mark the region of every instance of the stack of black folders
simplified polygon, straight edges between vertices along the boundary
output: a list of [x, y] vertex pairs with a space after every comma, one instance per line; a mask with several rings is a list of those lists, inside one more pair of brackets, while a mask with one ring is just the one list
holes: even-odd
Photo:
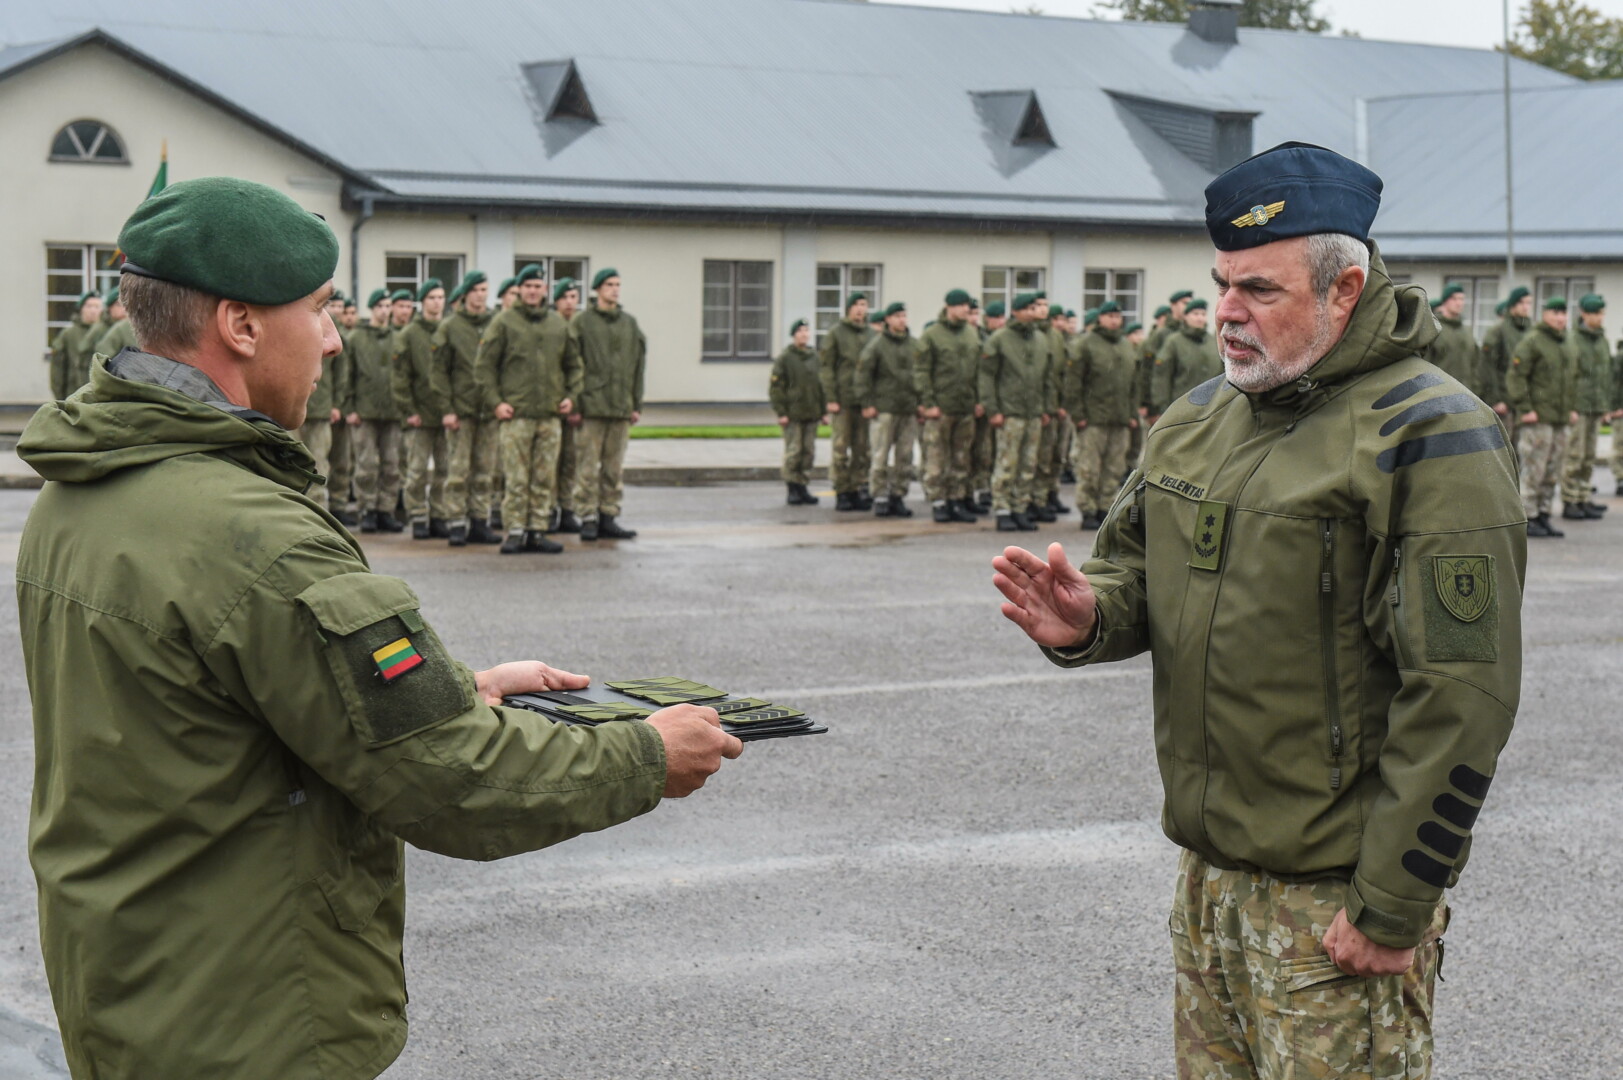
[[826, 733], [829, 728], [815, 724], [803, 711], [752, 697], [732, 697], [720, 689], [675, 676], [610, 682], [574, 691], [547, 691], [516, 695], [504, 699], [504, 705], [536, 712], [568, 725], [594, 726], [608, 722], [644, 719], [658, 709], [673, 705], [691, 703], [713, 708], [719, 713], [723, 729], [745, 742]]

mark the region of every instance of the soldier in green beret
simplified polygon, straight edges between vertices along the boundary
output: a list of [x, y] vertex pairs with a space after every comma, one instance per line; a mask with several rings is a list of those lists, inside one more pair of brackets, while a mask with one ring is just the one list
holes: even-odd
[[1033, 531], [1038, 527], [1031, 513], [1035, 496], [1034, 484], [1040, 431], [1051, 422], [1058, 406], [1057, 364], [1050, 353], [1049, 335], [1038, 327], [1037, 296], [1033, 293], [1022, 293], [1013, 298], [1014, 320], [995, 333], [983, 346], [978, 378], [980, 402], [998, 433], [996, 462], [993, 480], [993, 499], [998, 531]]
[[1142, 456], [1145, 434], [1159, 418], [1155, 378], [1155, 362], [1168, 341], [1182, 329], [1187, 308], [1194, 296], [1192, 290], [1180, 290], [1173, 293], [1168, 303], [1157, 308], [1153, 327], [1146, 336], [1141, 349], [1142, 360], [1138, 376], [1139, 381], [1138, 390], [1143, 424], [1132, 433], [1129, 450], [1129, 460], [1136, 467]]
[[[343, 414], [338, 402], [338, 386], [344, 371], [343, 335], [340, 330], [340, 351], [335, 355], [322, 357], [321, 373], [306, 405], [306, 420], [298, 430], [298, 437], [310, 453], [318, 473], [327, 478], [327, 484], [308, 492], [311, 499], [330, 511], [335, 500], [341, 509], [346, 496], [337, 495], [332, 479], [331, 454], [334, 432], [344, 429]], [[336, 290], [327, 302], [327, 316], [337, 326], [342, 316], [343, 300]]]
[[355, 455], [347, 418], [353, 407], [352, 395], [354, 382], [352, 372], [353, 354], [349, 344], [358, 324], [359, 308], [355, 297], [345, 296], [342, 306], [338, 326], [343, 350], [330, 366], [333, 381], [332, 402], [339, 415], [332, 425], [329, 457], [330, 473], [327, 491], [331, 512], [345, 526], [352, 529], [359, 528], [360, 519], [355, 510], [353, 487]]
[[494, 316], [489, 309], [489, 281], [483, 270], [469, 270], [455, 291], [461, 301], [459, 308], [441, 321], [431, 338], [430, 393], [444, 408], [441, 423], [446, 435], [448, 461], [444, 491], [448, 546], [501, 543], [501, 536], [491, 528], [488, 519], [493, 497], [492, 486], [499, 447], [499, 424], [486, 408], [477, 382], [476, 365], [479, 343]]
[[616, 268], [603, 268], [592, 277], [593, 302], [568, 322], [569, 347], [572, 358], [572, 395], [584, 420], [577, 433], [578, 479], [574, 498], [581, 523], [581, 540], [633, 539], [637, 532], [619, 524], [624, 489], [623, 470], [630, 428], [639, 421], [644, 397], [647, 345], [636, 319], [620, 305], [622, 281]]
[[[971, 448], [970, 481], [974, 496], [968, 506], [978, 515], [984, 516], [991, 513], [993, 508], [992, 481], [996, 460], [997, 430], [991, 426], [989, 416], [984, 409], [977, 407], [975, 423], [975, 438]], [[982, 350], [993, 334], [1008, 324], [1007, 304], [1002, 301], [993, 301], [986, 306], [984, 324], [979, 330]], [[978, 400], [978, 369], [976, 383]]]
[[809, 347], [811, 330], [806, 319], [798, 319], [791, 326], [791, 341], [774, 361], [769, 384], [769, 400], [785, 439], [782, 472], [787, 489], [787, 505], [817, 505], [821, 500], [807, 489], [814, 464], [818, 424], [825, 421], [824, 402], [817, 354]]
[[350, 354], [349, 383], [341, 395], [350, 403], [346, 417], [355, 464], [354, 482], [362, 533], [401, 532], [405, 526], [393, 516], [400, 487], [400, 420], [393, 390], [390, 362], [393, 351], [392, 301], [388, 290], [379, 288], [368, 297], [369, 323], [352, 331], [345, 351]]
[[1539, 322], [1517, 343], [1504, 383], [1508, 402], [1517, 421], [1516, 444], [1521, 470], [1521, 494], [1527, 521], [1527, 536], [1535, 538], [1560, 538], [1566, 534], [1551, 523], [1550, 514], [1565, 460], [1567, 444], [1576, 421], [1578, 350], [1568, 331], [1568, 306], [1564, 297], [1552, 297], [1545, 302]]
[[103, 332], [100, 318], [104, 302], [99, 294], [92, 290], [82, 294], [79, 298], [72, 322], [60, 331], [51, 342], [50, 373], [52, 397], [63, 401], [87, 381], [95, 343]]
[[[1039, 522], [1054, 522], [1060, 515], [1068, 513], [1071, 509], [1059, 500], [1058, 489], [1072, 443], [1068, 423], [1057, 422], [1043, 427], [1039, 437], [1037, 462], [1033, 479], [1035, 498], [1027, 512]], [[1048, 336], [1050, 357], [1057, 368], [1062, 368], [1066, 349], [1066, 338], [1062, 328], [1054, 322], [1050, 303], [1045, 292], [1039, 291], [1037, 295], [1037, 327]], [[1063, 421], [1066, 417], [1065, 403], [1061, 401], [1055, 411], [1056, 421]]]
[[[560, 433], [560, 443], [554, 488], [556, 505], [550, 519], [549, 532], [579, 534], [581, 527], [575, 504], [576, 490], [579, 484], [578, 434], [583, 423], [583, 416], [577, 411], [564, 417]], [[580, 309], [581, 284], [574, 278], [564, 276], [553, 285], [552, 300], [554, 309], [565, 322], [571, 322]]]
[[872, 500], [863, 493], [871, 463], [868, 423], [861, 416], [861, 404], [854, 390], [856, 368], [863, 349], [870, 339], [868, 320], [869, 301], [865, 293], [853, 292], [846, 299], [844, 318], [829, 328], [824, 337], [820, 352], [820, 370], [832, 432], [831, 480], [836, 494], [836, 511], [858, 511], [872, 508]]
[[1569, 520], [1597, 520], [1605, 514], [1607, 508], [1591, 500], [1593, 471], [1598, 460], [1597, 445], [1599, 430], [1610, 411], [1612, 389], [1611, 362], [1604, 331], [1605, 300], [1592, 292], [1579, 300], [1579, 324], [1573, 337], [1576, 346], [1575, 389], [1577, 419], [1569, 436], [1562, 484], [1563, 518]]
[[108, 291], [104, 298], [104, 318], [106, 327], [96, 339], [92, 347], [92, 353], [110, 357], [127, 347], [135, 347], [136, 343], [133, 331], [128, 322], [126, 311], [120, 299], [119, 289], [115, 286]]
[[430, 278], [420, 286], [414, 299], [421, 309], [394, 336], [391, 374], [398, 412], [403, 418], [402, 438], [405, 458], [404, 501], [414, 540], [449, 539], [449, 511], [445, 492], [449, 461], [449, 444], [443, 418], [451, 410], [447, 380], [435, 380], [434, 337], [440, 327], [446, 302], [446, 290], [438, 278]]
[[1623, 431], [1619, 422], [1623, 420], [1623, 341], [1620, 341], [1613, 356], [1612, 367], [1613, 372], [1612, 409], [1608, 418], [1612, 427], [1612, 449], [1610, 468], [1615, 484], [1615, 495], [1623, 497]]
[[933, 519], [939, 523], [978, 521], [971, 490], [971, 457], [977, 417], [984, 412], [978, 404], [978, 374], [981, 338], [970, 320], [972, 299], [966, 290], [954, 289], [946, 295], [942, 318], [921, 333], [913, 362], [913, 381], [922, 411], [924, 472], [922, 480], [926, 498], [931, 499]]
[[1215, 335], [1208, 331], [1208, 303], [1203, 299], [1191, 299], [1185, 306], [1179, 330], [1167, 336], [1156, 358], [1152, 392], [1151, 413], [1158, 418], [1177, 400], [1208, 380], [1223, 376], [1223, 364]]
[[905, 305], [895, 301], [883, 311], [882, 331], [873, 337], [860, 354], [854, 381], [855, 399], [862, 404], [862, 417], [871, 423], [872, 461], [870, 483], [876, 516], [911, 517], [913, 512], [903, 502], [913, 479], [914, 449], [918, 431], [920, 407], [913, 377], [915, 342], [908, 328], [908, 315]]
[[517, 275], [506, 279], [498, 286], [495, 295], [499, 304], [498, 314], [502, 311], [510, 309], [519, 300], [518, 280]]
[[1061, 387], [1061, 402], [1068, 407], [1071, 422], [1079, 434], [1074, 467], [1077, 475], [1077, 502], [1082, 514], [1081, 529], [1099, 529], [1127, 468], [1130, 431], [1138, 426], [1137, 391], [1139, 349], [1122, 334], [1123, 316], [1116, 301], [1108, 301], [1097, 310], [1097, 325], [1080, 339], [1066, 360]]
[[1523, 337], [1532, 327], [1532, 294], [1526, 286], [1516, 286], [1499, 309], [1500, 321], [1488, 330], [1483, 341], [1476, 385], [1478, 396], [1491, 405], [1509, 435], [1514, 432], [1516, 420], [1510, 405], [1506, 381], [1512, 355]]
[[1440, 327], [1439, 335], [1426, 352], [1427, 359], [1475, 394], [1480, 390], [1476, 382], [1480, 372], [1480, 350], [1470, 329], [1465, 326], [1463, 317], [1468, 297], [1463, 286], [1453, 283], [1445, 287], [1432, 306]]

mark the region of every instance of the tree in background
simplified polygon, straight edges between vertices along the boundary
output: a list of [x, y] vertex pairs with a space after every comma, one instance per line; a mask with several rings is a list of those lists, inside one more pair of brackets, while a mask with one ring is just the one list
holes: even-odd
[[[1329, 30], [1330, 22], [1316, 13], [1317, 0], [1243, 0], [1239, 21], [1239, 26], [1322, 33]], [[1093, 8], [1094, 15], [1113, 15], [1129, 20], [1165, 22], [1187, 22], [1188, 6], [1186, 0], [1100, 0]], [[1573, 0], [1556, 0], [1557, 3], [1571, 3]]]
[[1509, 50], [1512, 55], [1586, 80], [1623, 78], [1623, 20], [1608, 17], [1580, 0], [1531, 0], [1520, 15]]

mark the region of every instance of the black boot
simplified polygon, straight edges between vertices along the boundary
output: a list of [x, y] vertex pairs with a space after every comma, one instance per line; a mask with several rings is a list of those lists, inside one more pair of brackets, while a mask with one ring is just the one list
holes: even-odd
[[523, 535], [524, 540], [523, 547], [524, 552], [537, 552], [549, 554], [556, 554], [563, 551], [563, 546], [547, 538], [542, 530], [527, 530]]
[[1566, 503], [1563, 508], [1562, 517], [1569, 520], [1589, 520], [1590, 516], [1582, 505], [1577, 503]]
[[561, 509], [555, 506], [549, 513], [548, 524], [545, 531], [550, 534], [557, 533], [561, 515]]
[[865, 511], [873, 508], [875, 501], [873, 497], [867, 488], [863, 487], [858, 490], [853, 496], [855, 504], [855, 509], [859, 511]]
[[983, 514], [991, 512], [993, 505], [993, 499], [991, 491], [981, 491], [976, 495], [975, 503], [979, 512]]
[[855, 511], [857, 507], [854, 502], [853, 493], [849, 492], [837, 492], [835, 510], [839, 512]]
[[581, 522], [580, 537], [582, 541], [595, 542], [599, 535], [599, 521], [595, 516], [587, 518]]
[[603, 514], [600, 519], [598, 530], [598, 536], [607, 539], [627, 540], [633, 539], [638, 535], [636, 530], [625, 528], [618, 524], [615, 515]]
[[933, 522], [946, 524], [956, 520], [953, 513], [953, 508], [947, 502], [941, 501], [933, 504], [932, 509]]
[[430, 538], [445, 539], [449, 538], [449, 523], [444, 519], [439, 519], [431, 517], [429, 521]]
[[950, 519], [955, 522], [964, 523], [975, 523], [979, 520], [977, 515], [967, 500], [949, 501], [948, 507]]
[[1076, 476], [1071, 466], [1067, 466], [1062, 470], [1061, 479], [1061, 483], [1074, 484], [1076, 481]]
[[1551, 522], [1547, 511], [1538, 515], [1538, 519], [1545, 528], [1549, 536], [1559, 538], [1566, 535], [1563, 531], [1555, 527]]
[[889, 499], [881, 498], [877, 502], [872, 504], [875, 517], [887, 517], [892, 515], [893, 511], [893, 506]]
[[806, 483], [797, 485], [801, 504], [809, 506], [820, 504], [820, 498], [810, 492]]
[[520, 531], [509, 534], [500, 549], [500, 554], [507, 555], [522, 553], [525, 549], [525, 542], [524, 533]]
[[1057, 517], [1053, 511], [1046, 506], [1040, 506], [1035, 503], [1029, 503], [1025, 511], [1026, 516], [1040, 522], [1051, 523], [1056, 521]]
[[372, 534], [378, 532], [378, 516], [376, 512], [368, 510], [362, 515], [360, 523], [360, 531], [364, 534]]
[[990, 513], [990, 506], [982, 506], [978, 499], [970, 495], [959, 501], [959, 506], [966, 512], [978, 516], [984, 516]]
[[471, 522], [467, 532], [467, 541], [474, 544], [490, 544], [501, 543], [503, 539], [501, 533], [495, 530], [485, 520], [474, 518]]
[[914, 515], [913, 511], [905, 506], [903, 496], [897, 495], [889, 496], [890, 515], [895, 517], [904, 518], [910, 518]]
[[412, 538], [415, 540], [426, 540], [430, 538], [431, 530], [429, 521], [414, 521], [412, 524]]
[[572, 511], [566, 509], [561, 511], [556, 532], [568, 534], [582, 532], [582, 523]]
[[463, 547], [467, 545], [468, 528], [465, 522], [459, 521], [455, 524], [450, 526], [448, 530], [448, 547]]
[[1013, 516], [1007, 513], [999, 513], [996, 517], [996, 523], [997, 531], [1006, 532], [1010, 532], [1019, 531], [1020, 528]]
[[405, 525], [391, 514], [380, 510], [377, 514], [377, 526], [379, 532], [398, 533], [403, 532]]
[[1037, 523], [1033, 521], [1031, 517], [1024, 513], [1016, 512], [1011, 515], [1020, 531], [1036, 531], [1038, 527]]
[[491, 529], [499, 536], [503, 535], [504, 526], [501, 509], [499, 505], [492, 507], [489, 518], [489, 524]]
[[801, 499], [799, 494], [798, 485], [794, 483], [787, 483], [786, 505], [793, 506], [801, 505]]
[[1608, 508], [1607, 506], [1590, 502], [1585, 502], [1582, 507], [1587, 517], [1593, 520], [1598, 520], [1604, 516]]
[[1065, 515], [1071, 512], [1071, 508], [1060, 501], [1058, 491], [1050, 491], [1046, 507], [1057, 515]]
[[360, 519], [356, 514], [346, 511], [337, 511], [334, 515], [337, 520], [348, 528], [354, 529], [359, 525]]

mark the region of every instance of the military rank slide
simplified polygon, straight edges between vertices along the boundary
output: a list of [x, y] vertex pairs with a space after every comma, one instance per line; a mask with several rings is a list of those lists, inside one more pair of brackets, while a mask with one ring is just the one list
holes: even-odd
[[577, 691], [549, 691], [517, 695], [504, 699], [504, 705], [536, 712], [565, 724], [591, 726], [608, 722], [645, 719], [658, 709], [679, 704], [697, 704], [717, 709], [723, 729], [745, 742], [826, 733], [829, 728], [816, 724], [800, 710], [752, 697], [730, 697], [726, 691], [687, 679], [667, 677], [614, 681]]

